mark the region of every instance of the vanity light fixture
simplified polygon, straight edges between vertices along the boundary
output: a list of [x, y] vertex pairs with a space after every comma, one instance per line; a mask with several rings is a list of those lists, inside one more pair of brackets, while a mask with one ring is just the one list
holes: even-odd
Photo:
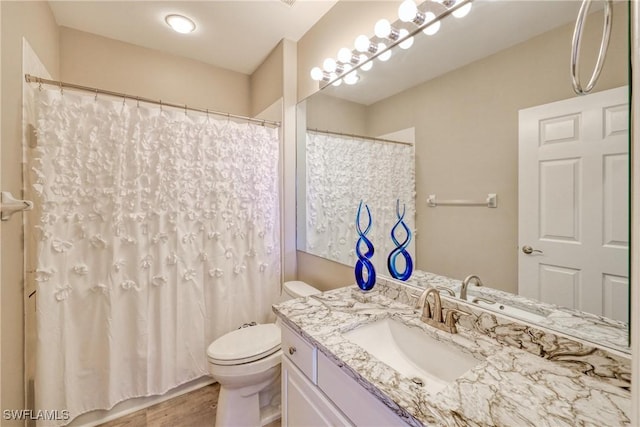
[[337, 56], [338, 61], [339, 61], [344, 64], [358, 64], [360, 60], [358, 55], [354, 55], [351, 49], [344, 47], [338, 51]]
[[373, 64], [373, 59], [377, 58], [381, 61], [388, 61], [392, 54], [391, 48], [397, 45], [402, 49], [408, 49], [414, 44], [414, 37], [417, 33], [422, 32], [430, 36], [436, 34], [441, 26], [441, 20], [450, 14], [457, 18], [465, 17], [470, 11], [472, 6], [472, 0], [427, 0], [418, 6], [414, 0], [404, 0], [398, 8], [398, 20], [393, 23], [386, 19], [379, 19], [374, 26], [374, 36], [370, 38], [364, 34], [358, 36], [355, 40], [353, 51], [343, 46], [338, 52], [337, 61], [331, 57], [324, 60], [323, 68], [315, 67], [311, 70], [311, 79], [318, 81], [324, 81], [339, 86], [343, 81], [347, 84], [355, 84], [360, 78], [352, 69], [357, 68], [363, 71], [369, 71]]
[[344, 80], [345, 84], [352, 85], [356, 84], [360, 78], [360, 77], [356, 71], [350, 71], [354, 68], [350, 65], [346, 65], [344, 66], [344, 70], [345, 76], [341, 79]]
[[399, 31], [395, 28], [391, 26], [390, 22], [386, 19], [381, 19], [375, 24], [374, 31], [375, 35], [380, 38], [387, 38], [393, 41], [397, 40], [399, 37]]
[[373, 64], [373, 62], [372, 61], [366, 62], [368, 59], [368, 57], [364, 54], [360, 54], [359, 57], [359, 63], [363, 63], [364, 64], [360, 66], [360, 69], [363, 71], [368, 71], [372, 68]]
[[407, 37], [409, 34], [408, 30], [404, 29], [400, 29], [402, 30], [399, 30], [399, 38], [404, 39], [405, 39], [403, 42], [399, 43], [399, 47], [404, 50], [408, 49], [412, 46], [414, 42], [414, 38], [412, 37]]
[[176, 14], [170, 14], [165, 17], [165, 22], [175, 31], [182, 34], [186, 34], [190, 33], [194, 31], [196, 27], [195, 23], [190, 19], [182, 15]]
[[[436, 34], [439, 30], [441, 26], [441, 22], [438, 20], [435, 22], [427, 26], [422, 30], [424, 34], [431, 36], [432, 35]], [[431, 22], [436, 18], [435, 14], [431, 12], [427, 12], [426, 14], [425, 12], [425, 21], [427, 22]]]
[[[452, 15], [457, 18], [462, 18], [468, 15], [472, 7], [472, 3], [470, 2], [469, 2], [465, 4], [465, 5], [458, 9], [452, 12]], [[458, 0], [459, 3], [462, 0]]]
[[361, 35], [356, 38], [354, 43], [355, 49], [359, 52], [369, 52], [374, 54], [378, 51], [378, 46], [370, 41], [370, 39], [365, 35]]
[[[391, 23], [386, 19], [380, 19], [376, 24], [374, 28], [374, 32], [376, 36], [381, 39], [387, 39], [393, 42], [397, 41], [397, 40], [406, 38], [409, 34], [408, 30], [404, 28], [398, 30], [398, 29], [391, 25]], [[400, 48], [407, 49], [411, 47], [413, 43], [413, 37], [409, 37], [403, 42], [399, 44]]]
[[392, 55], [392, 51], [391, 49], [387, 49], [387, 47], [384, 43], [380, 43], [379, 42], [377, 51], [382, 52], [377, 58], [381, 61], [384, 62], [390, 59], [391, 55]]
[[329, 73], [335, 73], [337, 69], [337, 65], [336, 61], [332, 58], [326, 58], [323, 63], [323, 69]]
[[325, 74], [322, 69], [318, 67], [314, 67], [310, 72], [310, 77], [311, 75], [312, 80], [317, 81], [323, 80]]

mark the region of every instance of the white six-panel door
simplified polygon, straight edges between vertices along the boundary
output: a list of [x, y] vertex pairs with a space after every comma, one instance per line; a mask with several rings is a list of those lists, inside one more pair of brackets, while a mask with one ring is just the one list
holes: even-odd
[[521, 110], [519, 119], [519, 293], [527, 297], [628, 322], [629, 175], [628, 160], [628, 86]]

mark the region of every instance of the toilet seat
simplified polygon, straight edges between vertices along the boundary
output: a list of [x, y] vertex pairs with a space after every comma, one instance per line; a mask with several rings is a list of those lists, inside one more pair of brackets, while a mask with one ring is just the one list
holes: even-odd
[[215, 340], [207, 349], [207, 356], [210, 363], [224, 366], [245, 364], [262, 359], [280, 350], [281, 340], [280, 328], [274, 324], [262, 324], [232, 331]]

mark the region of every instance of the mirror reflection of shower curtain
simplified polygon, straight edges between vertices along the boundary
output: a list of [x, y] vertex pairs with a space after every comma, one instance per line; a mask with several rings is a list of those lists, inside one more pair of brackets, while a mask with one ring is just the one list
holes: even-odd
[[67, 91], [34, 89], [37, 116], [37, 144], [27, 148], [28, 190], [37, 207], [29, 239], [37, 256], [33, 262], [37, 293], [36, 409], [68, 409], [72, 418], [95, 409], [108, 409], [124, 399], [164, 393], [174, 387], [208, 374], [206, 348], [214, 339], [248, 321], [267, 322], [279, 293], [280, 269], [278, 159], [279, 141], [277, 131], [263, 126], [238, 123], [142, 105]]
[[[377, 141], [372, 139], [325, 134], [308, 131], [306, 135], [306, 208], [307, 215], [306, 232], [306, 252], [352, 266], [356, 263], [355, 245], [358, 237], [355, 227], [356, 213], [360, 199], [370, 207], [373, 220], [372, 228], [367, 236], [373, 243], [375, 250], [373, 261], [377, 273], [389, 276], [387, 268], [387, 256], [395, 247], [390, 237], [390, 230], [396, 222], [396, 201], [400, 199], [400, 212], [406, 204], [405, 223], [415, 232], [415, 169], [414, 146]], [[415, 261], [415, 243], [412, 239], [408, 250]]]

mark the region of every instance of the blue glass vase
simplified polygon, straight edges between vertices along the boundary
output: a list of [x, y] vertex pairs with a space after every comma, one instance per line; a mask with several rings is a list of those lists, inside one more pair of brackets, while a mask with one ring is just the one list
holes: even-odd
[[[370, 231], [372, 224], [372, 218], [369, 207], [365, 204], [365, 208], [368, 216], [368, 224], [363, 232], [360, 223], [360, 218], [363, 202], [361, 201], [358, 208], [356, 218], [356, 229], [359, 237], [355, 248], [358, 259], [355, 265], [355, 276], [356, 282], [359, 288], [364, 291], [369, 291], [374, 287], [376, 279], [375, 269], [371, 261], [371, 259], [374, 254], [374, 247], [370, 240], [365, 235]], [[363, 254], [360, 249], [362, 242], [366, 247], [366, 252]], [[366, 272], [366, 280], [365, 277], [365, 270]]]
[[[411, 241], [412, 234], [409, 228], [403, 221], [406, 211], [406, 207], [404, 204], [402, 214], [399, 210], [399, 200], [397, 200], [396, 213], [398, 220], [391, 230], [391, 238], [396, 247], [389, 255], [387, 261], [388, 269], [392, 277], [401, 280], [406, 281], [411, 276], [413, 269], [413, 265], [411, 257], [409, 253], [406, 249]], [[398, 258], [401, 254], [404, 258], [405, 262], [404, 271], [398, 271], [397, 262]], [[400, 243], [397, 238], [396, 234], [399, 227], [403, 227], [405, 234], [405, 239]]]

